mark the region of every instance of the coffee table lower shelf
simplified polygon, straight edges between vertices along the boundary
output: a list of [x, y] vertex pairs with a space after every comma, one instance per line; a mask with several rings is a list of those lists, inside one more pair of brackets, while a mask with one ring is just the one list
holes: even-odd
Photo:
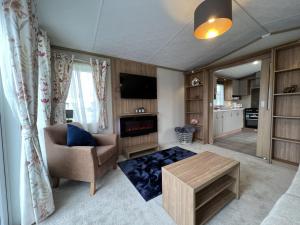
[[196, 224], [198, 225], [202, 225], [206, 223], [207, 222], [227, 204], [233, 200], [236, 196], [234, 193], [227, 189], [224, 190], [224, 191], [220, 193], [215, 197], [211, 200], [198, 209], [196, 211]]

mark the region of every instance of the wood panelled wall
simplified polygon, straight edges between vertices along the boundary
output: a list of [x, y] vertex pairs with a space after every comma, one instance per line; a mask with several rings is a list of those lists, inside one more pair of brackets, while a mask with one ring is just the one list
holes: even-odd
[[135, 114], [135, 109], [139, 107], [144, 107], [147, 113], [157, 114], [157, 99], [121, 99], [120, 92], [120, 73], [126, 73], [156, 77], [157, 77], [157, 67], [153, 65], [146, 64], [122, 59], [112, 59], [111, 62], [112, 86], [113, 113], [113, 123], [114, 131], [118, 136], [118, 144], [119, 152], [122, 153], [124, 148], [136, 145], [143, 144], [158, 143], [158, 133], [153, 133], [146, 135], [136, 137], [132, 137], [120, 138], [120, 117], [130, 114]]

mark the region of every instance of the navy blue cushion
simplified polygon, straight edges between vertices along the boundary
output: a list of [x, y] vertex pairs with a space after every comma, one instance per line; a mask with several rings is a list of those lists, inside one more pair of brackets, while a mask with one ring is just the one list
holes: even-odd
[[67, 145], [70, 146], [96, 146], [96, 142], [92, 135], [88, 132], [83, 129], [73, 125], [69, 124], [67, 124]]

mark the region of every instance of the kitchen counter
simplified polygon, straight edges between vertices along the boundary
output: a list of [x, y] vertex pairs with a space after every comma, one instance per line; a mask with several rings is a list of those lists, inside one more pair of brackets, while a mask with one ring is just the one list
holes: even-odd
[[240, 110], [244, 110], [246, 108], [227, 108], [223, 109], [214, 109], [213, 111], [215, 112], [228, 111]]
[[214, 136], [215, 138], [230, 134], [234, 132], [240, 132], [244, 125], [244, 108], [226, 108], [224, 109], [214, 110], [213, 116]]

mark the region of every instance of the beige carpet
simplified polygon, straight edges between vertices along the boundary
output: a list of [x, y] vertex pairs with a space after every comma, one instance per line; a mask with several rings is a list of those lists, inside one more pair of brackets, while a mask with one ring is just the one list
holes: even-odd
[[[58, 189], [54, 190], [54, 195], [56, 207], [56, 212], [41, 225], [176, 225], [162, 207], [162, 198], [160, 196], [147, 202], [141, 197], [134, 187], [119, 168], [109, 173], [97, 182], [98, 189], [94, 197], [89, 196], [89, 184], [81, 182], [64, 181]], [[276, 201], [287, 189], [291, 182], [296, 171], [294, 168], [277, 165], [269, 165], [264, 161], [255, 157], [221, 148], [216, 146], [210, 145], [193, 144], [189, 145], [179, 146], [199, 153], [205, 150], [211, 151], [221, 155], [233, 158], [241, 162], [241, 196], [240, 200], [234, 200], [229, 204], [211, 220], [207, 224], [214, 225], [252, 225], [259, 224], [268, 213]]]

